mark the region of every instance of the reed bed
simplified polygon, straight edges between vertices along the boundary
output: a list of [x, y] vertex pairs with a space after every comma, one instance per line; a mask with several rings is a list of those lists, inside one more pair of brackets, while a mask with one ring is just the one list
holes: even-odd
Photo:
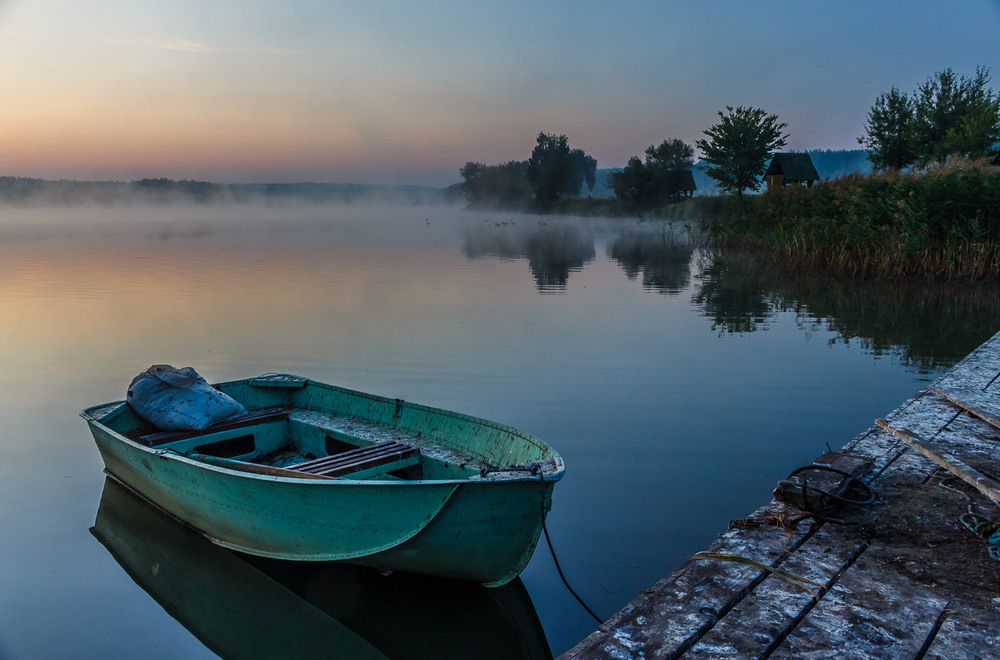
[[959, 162], [955, 161], [920, 173], [890, 173], [841, 177], [807, 188], [801, 187], [767, 192], [723, 220], [702, 215], [709, 236], [721, 245], [766, 249], [791, 267], [821, 268], [854, 278], [913, 278], [953, 281], [986, 281], [1000, 279], [1000, 170], [983, 162]]

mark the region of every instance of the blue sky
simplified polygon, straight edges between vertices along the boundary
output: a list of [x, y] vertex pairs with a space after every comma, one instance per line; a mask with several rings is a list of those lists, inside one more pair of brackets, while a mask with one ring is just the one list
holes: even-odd
[[779, 115], [788, 125], [789, 149], [856, 148], [868, 108], [879, 94], [895, 86], [907, 91], [946, 66], [969, 76], [978, 64], [990, 67], [1000, 90], [1000, 0], [877, 2], [707, 2], [548, 0], [478, 3], [427, 0], [423, 2], [245, 1], [0, 0], [0, 84], [5, 91], [0, 110], [0, 175], [126, 180], [150, 176], [228, 181], [311, 181], [449, 184], [467, 159], [491, 163], [528, 157], [538, 131], [567, 134], [571, 143], [596, 157], [600, 167], [620, 166], [650, 145], [674, 136], [693, 143], [727, 105], [754, 105]]

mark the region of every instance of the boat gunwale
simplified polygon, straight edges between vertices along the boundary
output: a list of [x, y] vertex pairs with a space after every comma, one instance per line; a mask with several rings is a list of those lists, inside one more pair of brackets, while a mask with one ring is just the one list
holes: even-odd
[[[400, 406], [406, 406], [420, 411], [447, 416], [490, 427], [513, 435], [529, 442], [537, 448], [547, 450], [551, 456], [539, 462], [540, 468], [535, 474], [528, 470], [512, 470], [505, 468], [489, 472], [486, 476], [476, 475], [459, 479], [409, 480], [403, 479], [395, 480], [352, 479], [344, 477], [322, 479], [262, 474], [213, 464], [193, 458], [167, 448], [150, 447], [130, 439], [100, 421], [104, 417], [124, 409], [129, 405], [123, 400], [100, 404], [86, 408], [80, 414], [89, 424], [99, 427], [111, 437], [153, 456], [178, 460], [191, 466], [216, 472], [264, 481], [282, 483], [308, 484], [312, 486], [341, 486], [392, 487], [396, 488], [426, 484], [433, 485], [456, 484], [487, 484], [502, 485], [523, 482], [534, 482], [555, 483], [562, 479], [565, 473], [565, 465], [561, 456], [549, 445], [540, 439], [516, 428], [497, 422], [460, 413], [363, 392], [311, 380], [305, 379], [306, 386], [311, 385], [371, 399], [379, 402], [391, 404], [398, 402]], [[251, 382], [261, 377], [218, 383], [221, 387], [245, 385], [252, 387]], [[289, 407], [290, 410], [323, 411], [315, 408]], [[103, 413], [100, 417], [96, 416], [97, 411]]]

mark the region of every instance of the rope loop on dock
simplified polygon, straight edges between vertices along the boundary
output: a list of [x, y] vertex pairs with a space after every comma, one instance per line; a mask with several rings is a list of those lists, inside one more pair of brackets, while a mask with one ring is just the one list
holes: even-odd
[[[810, 471], [823, 471], [835, 473], [847, 477], [838, 491], [847, 494], [857, 486], [862, 488], [867, 494], [863, 499], [852, 499], [836, 493], [819, 488], [812, 487], [812, 491], [842, 504], [867, 505], [874, 503], [876, 499], [876, 495], [873, 489], [853, 474], [849, 472], [821, 464], [813, 464], [794, 469], [789, 475], [788, 480], [800, 473]], [[809, 490], [808, 477], [802, 477], [802, 496], [804, 505], [808, 504], [807, 490]], [[804, 510], [814, 513], [804, 506]]]

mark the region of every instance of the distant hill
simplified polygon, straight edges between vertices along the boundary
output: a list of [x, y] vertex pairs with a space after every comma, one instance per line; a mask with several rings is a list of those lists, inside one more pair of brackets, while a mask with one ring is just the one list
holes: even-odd
[[145, 179], [131, 182], [101, 181], [48, 180], [18, 177], [0, 177], [0, 204], [22, 205], [41, 204], [74, 205], [92, 203], [109, 205], [120, 204], [155, 204], [178, 203], [211, 204], [238, 203], [304, 203], [308, 204], [374, 202], [408, 205], [437, 203], [445, 200], [445, 190], [426, 186], [316, 183], [262, 184], [222, 184], [199, 181], [160, 179]]

